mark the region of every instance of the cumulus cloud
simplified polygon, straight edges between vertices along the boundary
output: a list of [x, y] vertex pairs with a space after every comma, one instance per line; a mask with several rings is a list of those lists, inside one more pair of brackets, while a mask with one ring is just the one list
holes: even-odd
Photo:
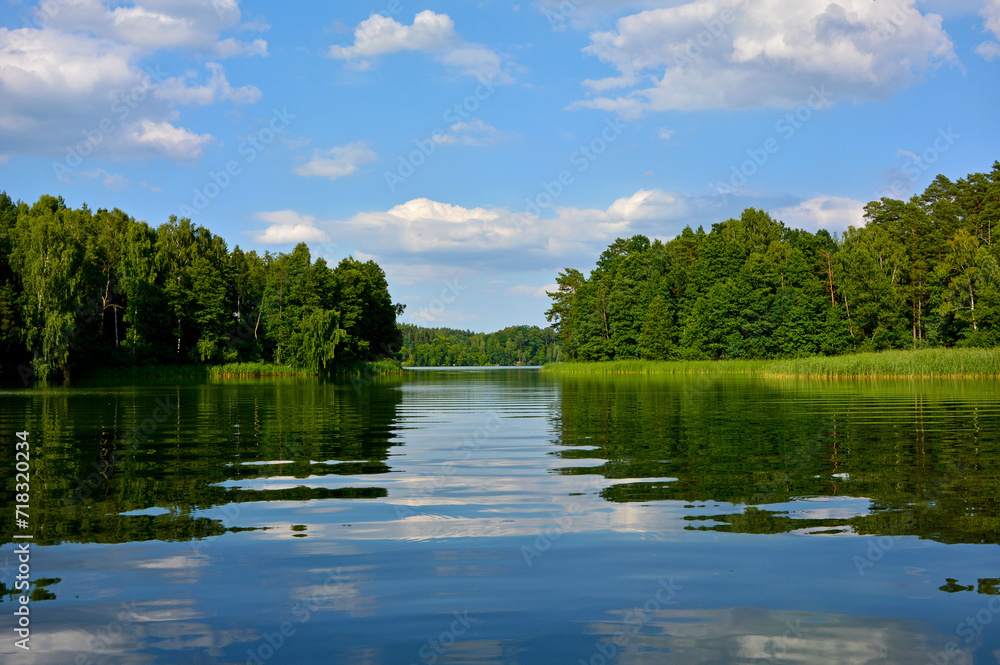
[[161, 82], [155, 89], [154, 96], [183, 105], [207, 105], [226, 100], [239, 104], [254, 104], [261, 98], [261, 90], [251, 85], [234, 88], [226, 78], [224, 68], [218, 63], [209, 62], [204, 66], [210, 73], [209, 79], [204, 85], [188, 87], [188, 79], [195, 78], [195, 73], [189, 73], [182, 77], [171, 77]]
[[377, 155], [367, 142], [354, 142], [343, 146], [334, 147], [325, 151], [316, 149], [311, 160], [295, 167], [293, 171], [296, 175], [325, 177], [331, 180], [352, 175], [358, 172], [360, 166], [377, 160]]
[[829, 196], [818, 196], [796, 205], [775, 210], [771, 216], [784, 222], [787, 227], [799, 228], [814, 232], [823, 229], [841, 232], [852, 226], [859, 228], [865, 225], [864, 212], [864, 202], [843, 197]]
[[514, 296], [523, 296], [535, 298], [547, 298], [547, 292], [556, 292], [559, 288], [558, 284], [553, 283], [541, 286], [520, 285], [507, 289], [506, 294]]
[[455, 31], [452, 19], [447, 14], [437, 14], [429, 9], [416, 14], [412, 27], [403, 25], [391, 18], [377, 13], [362, 21], [354, 31], [354, 44], [346, 47], [335, 45], [330, 47], [328, 53], [330, 57], [347, 60], [363, 60], [403, 51], [435, 51], [460, 44], [461, 40]]
[[129, 145], [139, 149], [138, 156], [143, 150], [147, 156], [154, 156], [177, 162], [191, 162], [200, 157], [204, 148], [213, 138], [210, 134], [200, 135], [185, 128], [177, 127], [166, 121], [158, 122], [151, 120], [143, 120], [133, 126], [125, 133], [126, 141]]
[[446, 14], [438, 14], [431, 10], [424, 10], [416, 15], [412, 25], [404, 25], [389, 17], [376, 13], [358, 24], [354, 32], [354, 42], [348, 46], [333, 45], [328, 50], [328, 57], [344, 60], [359, 69], [367, 69], [375, 58], [404, 51], [433, 52], [435, 59], [465, 75], [473, 76], [481, 80], [506, 83], [512, 80], [506, 70], [504, 57], [483, 45], [466, 43], [455, 30], [453, 20]]
[[992, 61], [1000, 56], [1000, 43], [993, 41], [987, 41], [978, 45], [975, 49], [976, 53], [988, 61]]
[[957, 62], [953, 44], [943, 29], [940, 15], [920, 13], [915, 0], [887, 3], [865, 0], [753, 0], [694, 0], [681, 5], [644, 11], [619, 19], [614, 30], [593, 33], [585, 52], [616, 68], [617, 75], [584, 82], [592, 96], [571, 106], [612, 110], [630, 118], [655, 111], [724, 108], [794, 107], [802, 103], [813, 87], [829, 87], [838, 98], [861, 99], [882, 98], [915, 82], [922, 72], [946, 62]]
[[580, 29], [593, 27], [611, 16], [623, 13], [683, 4], [684, 0], [538, 0], [537, 5], [539, 10], [548, 21], [551, 28], [557, 31], [571, 27]]
[[257, 213], [254, 217], [259, 220], [271, 224], [265, 229], [251, 232], [253, 239], [257, 242], [264, 244], [295, 244], [301, 242], [325, 242], [328, 237], [326, 233], [315, 225], [316, 218], [289, 210], [282, 211], [264, 212]]
[[863, 225], [863, 203], [845, 197], [818, 195], [807, 201], [787, 196], [755, 197], [726, 196], [694, 197], [663, 189], [642, 189], [611, 202], [606, 208], [559, 207], [527, 213], [502, 207], [471, 207], [423, 198], [414, 199], [385, 210], [364, 211], [345, 219], [322, 219], [290, 210], [257, 214], [255, 218], [269, 223], [267, 228], [253, 232], [255, 240], [270, 243], [319, 242], [335, 237], [337, 246], [327, 245], [331, 260], [350, 252], [357, 256], [373, 256], [397, 285], [409, 286], [441, 284], [442, 280], [460, 278], [463, 284], [487, 273], [489, 277], [519, 275], [507, 281], [493, 279], [488, 286], [519, 297], [540, 297], [545, 290], [555, 290], [553, 285], [539, 286], [551, 280], [552, 272], [569, 265], [588, 266], [613, 240], [640, 234], [665, 241], [679, 234], [687, 225], [696, 228], [739, 216], [741, 211], [750, 206], [767, 210], [791, 227], [815, 230], [843, 231], [848, 225]]
[[661, 189], [640, 190], [631, 196], [618, 199], [608, 208], [607, 215], [613, 219], [620, 219], [632, 221], [647, 220], [675, 220], [690, 215], [692, 208], [687, 198], [677, 192], [666, 191]]
[[419, 197], [385, 211], [362, 212], [349, 219], [319, 225], [365, 251], [376, 251], [383, 257], [447, 256], [458, 257], [461, 262], [480, 261], [509, 267], [515, 263], [547, 266], [568, 258], [588, 260], [616, 237], [638, 233], [655, 235], [667, 225], [671, 228], [694, 208], [689, 200], [679, 193], [660, 190], [640, 190], [634, 194], [614, 201], [606, 210], [568, 207], [549, 209], [543, 214], [488, 207], [466, 207]]
[[457, 144], [481, 147], [499, 142], [505, 139], [507, 135], [494, 127], [477, 119], [459, 122], [451, 125], [447, 131], [441, 134], [435, 134], [432, 139], [438, 144]]
[[143, 62], [158, 50], [169, 49], [219, 57], [246, 53], [266, 54], [266, 41], [245, 42], [221, 38], [222, 31], [239, 27], [241, 15], [235, 0], [215, 0], [211, 3], [190, 0], [139, 0], [126, 7], [109, 8], [99, 0], [70, 0], [41, 6], [35, 13], [40, 28], [0, 29], [0, 143], [13, 152], [62, 157], [57, 176], [92, 157], [124, 161], [154, 157], [182, 161], [197, 159], [214, 137], [183, 127], [176, 107], [224, 102], [255, 103], [261, 96], [256, 86], [232, 86], [218, 62], [207, 62], [208, 78], [201, 84], [192, 72], [180, 77], [169, 77], [157, 67], [143, 67]]
[[245, 43], [232, 38], [220, 39], [220, 32], [240, 26], [241, 12], [235, 0], [215, 0], [208, 2], [197, 0], [137, 0], [130, 5], [110, 8], [101, 0], [67, 0], [52, 14], [47, 27], [69, 32], [88, 31], [100, 37], [146, 50], [169, 49], [195, 50], [223, 57], [242, 55], [266, 55], [266, 43], [263, 39]]
[[102, 169], [95, 170], [80, 173], [80, 181], [87, 181], [97, 179], [101, 179], [104, 186], [112, 191], [122, 191], [128, 187], [130, 180], [121, 173], [114, 174]]
[[985, 27], [996, 36], [1000, 39], [1000, 0], [985, 0], [983, 7], [981, 10], [981, 14], [985, 20]]

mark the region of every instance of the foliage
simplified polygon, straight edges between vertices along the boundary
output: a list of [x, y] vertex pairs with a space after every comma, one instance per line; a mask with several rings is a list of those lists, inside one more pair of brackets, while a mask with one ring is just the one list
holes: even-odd
[[668, 361], [629, 360], [603, 362], [565, 362], [546, 365], [545, 371], [563, 374], [742, 374], [772, 377], [845, 377], [864, 378], [887, 377], [927, 378], [936, 377], [1000, 377], [1000, 348], [931, 348], [914, 350], [898, 350], [831, 356], [820, 356], [766, 360]]
[[507, 366], [524, 365], [528, 366], [556, 362], [561, 359], [561, 346], [555, 331], [531, 326], [515, 326], [491, 333], [476, 333], [445, 328], [423, 328], [408, 324], [400, 324], [403, 340], [403, 346], [400, 355], [405, 366], [475, 366], [498, 365]]
[[748, 209], [738, 218], [714, 224], [709, 232], [687, 228], [666, 243], [641, 236], [615, 240], [601, 256], [588, 276], [571, 267], [557, 275], [558, 290], [549, 293], [553, 303], [546, 315], [561, 340], [566, 358], [573, 361], [778, 359], [910, 348], [996, 345], [1000, 340], [1000, 245], [992, 244], [992, 229], [1000, 218], [1000, 161], [987, 174], [973, 174], [954, 183], [939, 175], [922, 194], [904, 202], [885, 198], [865, 206], [866, 225], [849, 229], [840, 237], [788, 228], [762, 210]]
[[176, 215], [156, 229], [117, 210], [69, 209], [62, 199], [44, 195], [32, 206], [13, 202], [4, 192], [0, 195], [0, 373], [27, 379], [69, 378], [75, 369], [139, 368], [166, 364], [180, 366], [252, 363], [249, 374], [273, 373], [272, 366], [332, 375], [344, 368], [396, 357], [401, 342], [395, 319], [404, 307], [391, 301], [383, 271], [374, 263], [345, 258], [332, 270], [323, 259], [312, 260], [308, 247], [302, 242], [289, 254], [245, 252], [237, 246], [230, 252], [223, 238]]

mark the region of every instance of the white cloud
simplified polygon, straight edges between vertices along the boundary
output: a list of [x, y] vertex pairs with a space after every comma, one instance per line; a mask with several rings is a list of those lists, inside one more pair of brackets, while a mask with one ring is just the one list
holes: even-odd
[[519, 285], [506, 290], [507, 295], [518, 296], [523, 296], [535, 298], [544, 298], [548, 297], [546, 292], [553, 292], [558, 291], [558, 284], [553, 283], [542, 286]]
[[664, 140], [669, 142], [673, 136], [676, 131], [664, 128], [660, 128], [658, 131], [658, 137]]
[[975, 50], [976, 53], [988, 61], [992, 61], [1000, 56], [1000, 43], [993, 41], [985, 41], [977, 46]]
[[662, 224], [675, 222], [692, 209], [690, 202], [679, 193], [660, 190], [640, 190], [631, 196], [618, 199], [606, 210], [565, 207], [550, 210], [545, 218], [504, 208], [466, 207], [420, 198], [398, 205], [387, 211], [362, 212], [348, 220], [326, 223], [331, 233], [360, 245], [367, 243], [382, 256], [412, 256], [428, 254], [459, 255], [464, 262], [480, 259], [511, 262], [511, 250], [518, 252], [517, 261], [550, 263], [568, 256], [590, 258], [616, 237], [657, 230]]
[[293, 172], [300, 176], [314, 176], [325, 177], [331, 180], [352, 175], [358, 172], [360, 165], [376, 161], [377, 155], [367, 142], [354, 142], [346, 145], [335, 147], [325, 151], [316, 149], [311, 160], [294, 168]]
[[448, 49], [436, 56], [439, 61], [448, 66], [455, 68], [465, 75], [496, 84], [507, 84], [513, 82], [513, 78], [504, 70], [505, 66], [501, 55], [481, 45], [467, 44], [462, 46]]
[[609, 208], [607, 212], [609, 217], [632, 221], [647, 220], [672, 220], [681, 218], [690, 213], [691, 207], [684, 196], [676, 192], [671, 192], [659, 189], [652, 190], [640, 190], [631, 196], [618, 199]]
[[[429, 283], [458, 276], [505, 273], [537, 271], [546, 276], [516, 279], [506, 290], [551, 279], [550, 271], [570, 265], [589, 265], [613, 240], [640, 234], [662, 241], [678, 235], [685, 226], [708, 226], [734, 216], [749, 206], [771, 211], [790, 226], [814, 231], [823, 228], [836, 232], [863, 223], [863, 202], [832, 196], [818, 196], [805, 202], [790, 196], [749, 197], [745, 196], [694, 197], [661, 189], [642, 189], [611, 202], [607, 208], [552, 207], [532, 214], [500, 207], [468, 207], [419, 197], [386, 210], [364, 211], [345, 219], [321, 219], [291, 211], [258, 214], [256, 218], [267, 222], [275, 228], [254, 232], [261, 242], [289, 242], [320, 239], [320, 232], [337, 241], [329, 256], [343, 256], [347, 250], [357, 256], [375, 256], [395, 283], [408, 285]], [[494, 281], [489, 286], [507, 283]]]
[[129, 179], [122, 174], [112, 174], [103, 169], [98, 169], [80, 173], [80, 181], [87, 181], [101, 178], [104, 186], [110, 190], [115, 191], [123, 191], [129, 184]]
[[606, 21], [609, 16], [620, 15], [624, 12], [642, 10], [682, 4], [684, 0], [538, 0], [537, 6], [554, 30], [562, 30], [569, 26], [580, 29], [589, 28]]
[[[654, 111], [723, 108], [793, 107], [803, 103], [813, 87], [829, 87], [837, 98], [861, 99], [882, 98], [913, 83], [921, 73], [944, 62], [957, 62], [953, 44], [941, 25], [940, 15], [920, 13], [913, 0], [890, 4], [868, 0], [753, 0], [695, 0], [679, 6], [649, 10], [619, 19], [614, 30], [593, 33], [585, 52], [616, 68], [618, 76], [584, 82], [595, 96], [572, 105], [615, 111], [629, 118]], [[607, 91], [624, 89], [618, 96], [606, 96]]]
[[301, 242], [325, 242], [328, 237], [326, 233], [315, 225], [316, 221], [314, 217], [300, 214], [290, 210], [263, 212], [258, 213], [253, 217], [270, 224], [266, 229], [251, 232], [255, 241], [264, 244], [293, 244]]
[[[169, 146], [184, 138], [189, 149], [181, 154], [182, 160], [201, 153], [193, 134], [184, 137], [155, 131], [156, 126], [170, 116], [170, 107], [165, 101], [152, 99], [154, 82], [136, 64], [136, 49], [106, 40], [48, 30], [23, 29], [14, 31], [0, 29], [0, 142], [18, 152], [65, 156], [71, 153], [85, 156], [94, 152], [113, 157], [147, 157], [158, 152], [165, 156], [178, 153]], [[100, 130], [102, 119], [111, 132]]]
[[393, 19], [376, 13], [360, 23], [354, 31], [354, 45], [344, 47], [335, 45], [330, 47], [328, 53], [330, 57], [347, 60], [357, 60], [373, 58], [402, 51], [435, 51], [462, 43], [455, 30], [453, 20], [447, 14], [437, 14], [429, 9], [416, 14], [413, 26], [402, 25]]
[[1000, 39], [1000, 0], [985, 0], [981, 10], [981, 14], [985, 20], [985, 27], [996, 36]]
[[98, 36], [146, 50], [169, 49], [191, 50], [214, 54], [219, 57], [230, 57], [238, 55], [266, 55], [266, 42], [259, 40], [249, 43], [241, 42], [233, 38], [219, 39], [222, 31], [239, 27], [241, 12], [235, 0], [137, 0], [130, 6], [108, 8], [102, 0], [66, 0], [52, 15], [47, 27], [68, 31], [88, 30]]
[[865, 225], [864, 212], [864, 202], [843, 197], [827, 196], [819, 196], [805, 201], [798, 205], [775, 210], [772, 215], [776, 219], [783, 221], [787, 227], [804, 229], [813, 232], [823, 229], [841, 232], [850, 226], [859, 228]]
[[261, 90], [251, 85], [234, 88], [226, 78], [224, 68], [218, 63], [209, 62], [204, 66], [210, 73], [209, 79], [204, 85], [193, 87], [187, 85], [188, 78], [195, 78], [195, 73], [189, 73], [182, 77], [173, 77], [166, 79], [156, 86], [154, 93], [156, 97], [168, 100], [180, 105], [207, 105], [226, 100], [239, 104], [254, 104], [261, 98]]
[[185, 128], [177, 127], [166, 121], [158, 122], [151, 120], [143, 120], [136, 125], [132, 126], [126, 134], [128, 143], [146, 152], [150, 156], [157, 156], [171, 161], [186, 162], [194, 161], [200, 157], [205, 147], [213, 138], [210, 134], [199, 135]]
[[57, 176], [76, 168], [87, 159], [133, 160], [154, 157], [186, 162], [200, 157], [212, 137], [182, 126], [176, 106], [220, 102], [253, 103], [261, 97], [256, 86], [233, 87], [218, 63], [207, 63], [210, 74], [203, 85], [187, 82], [193, 75], [169, 78], [157, 67], [145, 71], [141, 63], [159, 49], [185, 50], [197, 54], [233, 55], [240, 53], [266, 53], [266, 41], [244, 42], [221, 38], [222, 31], [239, 27], [240, 12], [235, 0], [138, 0], [129, 6], [110, 8], [99, 0], [65, 0], [37, 13], [47, 18], [45, 28], [0, 29], [0, 143], [12, 153], [42, 154], [59, 158]]
[[250, 20], [244, 22], [237, 28], [241, 31], [265, 32], [271, 29], [271, 25], [261, 16], [257, 16]]
[[442, 134], [436, 134], [432, 137], [435, 142], [441, 144], [458, 144], [477, 147], [489, 145], [499, 142], [507, 138], [505, 133], [478, 119], [473, 119], [453, 124], [449, 127], [448, 131]]
[[505, 70], [504, 57], [484, 46], [465, 42], [454, 29], [454, 21], [446, 14], [438, 14], [429, 9], [416, 14], [412, 26], [403, 25], [391, 18], [376, 13], [358, 24], [354, 32], [354, 43], [348, 46], [332, 45], [328, 50], [328, 57], [347, 61], [360, 70], [367, 69], [374, 58], [404, 51], [415, 51], [433, 53], [438, 61], [457, 70], [463, 74], [496, 83], [508, 83], [512, 80]]

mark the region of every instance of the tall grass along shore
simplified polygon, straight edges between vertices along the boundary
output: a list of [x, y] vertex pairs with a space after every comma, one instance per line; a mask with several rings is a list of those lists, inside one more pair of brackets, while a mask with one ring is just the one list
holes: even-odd
[[875, 378], [880, 377], [933, 378], [1000, 377], [1000, 347], [992, 348], [969, 348], [900, 350], [833, 356], [764, 360], [672, 361], [625, 360], [597, 362], [563, 362], [544, 365], [543, 371], [561, 374], [741, 374], [774, 377], [834, 377]]
[[[218, 378], [266, 377], [310, 376], [315, 374], [307, 369], [261, 362], [247, 362], [216, 365], [163, 365], [128, 367], [109, 367], [101, 368], [89, 374], [87, 378], [199, 378], [203, 377]], [[332, 375], [349, 377], [399, 374], [404, 371], [398, 362], [389, 360], [359, 362], [336, 369]]]

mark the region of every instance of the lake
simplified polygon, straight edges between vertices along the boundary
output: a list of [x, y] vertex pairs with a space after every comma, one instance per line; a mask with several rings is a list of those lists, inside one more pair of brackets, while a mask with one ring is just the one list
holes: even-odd
[[[275, 379], [103, 382], [0, 391], [0, 430], [7, 442], [0, 453], [5, 488], [15, 486], [14, 432], [28, 430], [31, 444], [30, 527], [18, 529], [8, 493], [2, 513], [0, 661], [37, 664], [163, 663], [512, 664], [902, 663], [1000, 663], [1000, 387], [996, 381], [770, 380], [741, 377], [558, 377], [532, 369], [448, 369], [367, 380]], [[31, 652], [14, 647], [15, 534], [31, 533]]]

